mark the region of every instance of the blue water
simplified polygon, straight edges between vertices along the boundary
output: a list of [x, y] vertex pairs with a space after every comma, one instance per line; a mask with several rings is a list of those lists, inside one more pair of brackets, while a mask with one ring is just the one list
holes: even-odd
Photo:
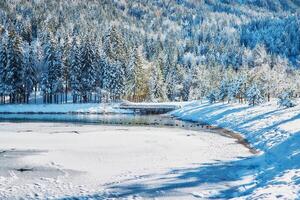
[[68, 114], [0, 114], [0, 122], [50, 122], [73, 123], [86, 123], [104, 125], [116, 125], [139, 126], [166, 126], [170, 127], [193, 128], [199, 127], [203, 126], [198, 123], [187, 122], [176, 119], [167, 115], [135, 115], [131, 114], [97, 115], [88, 114], [90, 115], [78, 114]]

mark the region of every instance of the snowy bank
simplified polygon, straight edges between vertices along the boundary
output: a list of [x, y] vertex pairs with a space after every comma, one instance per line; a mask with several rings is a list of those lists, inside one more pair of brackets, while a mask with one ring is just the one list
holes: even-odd
[[91, 114], [102, 114], [123, 113], [131, 113], [130, 111], [126, 110], [119, 109], [118, 106], [120, 104], [98, 104], [94, 103], [96, 104], [35, 104], [7, 105], [1, 105], [0, 108], [0, 113], [9, 113], [30, 114], [56, 114], [77, 113], [84, 114], [82, 113]]
[[177, 102], [151, 103], [134, 103], [126, 102], [124, 103], [104, 103], [100, 104], [96, 103], [80, 104], [71, 104], [73, 103], [65, 104], [18, 104], [14, 105], [10, 104], [4, 105], [0, 105], [0, 114], [58, 114], [65, 114], [69, 113], [76, 114], [130, 114], [133, 112], [129, 109], [121, 109], [120, 106], [125, 105], [133, 105], [146, 107], [155, 107], [159, 108], [170, 107], [174, 107], [179, 108], [187, 103]]
[[189, 104], [180, 109], [173, 112], [171, 114], [183, 120], [197, 121], [224, 128], [243, 134], [246, 138], [254, 147], [265, 151], [276, 145], [281, 143], [287, 139], [292, 135], [300, 132], [300, 105], [288, 109], [278, 108], [276, 101], [272, 101], [255, 107], [242, 104], [236, 104], [218, 103], [214, 104], [195, 102]]
[[300, 105], [295, 107], [286, 109], [278, 108], [275, 100], [255, 107], [239, 104], [227, 104], [219, 103], [213, 104], [193, 102], [179, 110], [172, 112], [172, 115], [184, 120], [188, 120], [202, 122], [228, 129], [240, 133], [255, 147], [263, 151], [263, 154], [257, 156], [252, 159], [229, 164], [241, 166], [233, 172], [238, 174], [240, 178], [245, 177], [250, 174], [255, 174], [256, 181], [247, 183], [229, 191], [223, 191], [222, 195], [227, 195], [230, 193], [236, 194], [232, 197], [241, 196], [250, 196], [251, 199], [255, 198], [259, 199], [263, 198], [267, 199], [280, 198], [292, 199], [299, 198], [300, 184]]

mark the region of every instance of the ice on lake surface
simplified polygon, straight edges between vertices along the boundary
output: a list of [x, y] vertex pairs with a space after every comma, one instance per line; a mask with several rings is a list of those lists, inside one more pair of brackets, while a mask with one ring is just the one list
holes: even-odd
[[139, 197], [144, 198], [193, 199], [197, 196], [210, 196], [218, 191], [238, 185], [244, 180], [237, 180], [235, 173], [230, 175], [220, 169], [199, 172], [195, 174], [199, 168], [233, 160], [245, 159], [252, 155], [247, 148], [237, 143], [235, 139], [211, 133], [203, 129], [195, 130], [185, 128], [198, 125], [187, 122], [181, 122], [165, 116], [106, 115], [6, 115], [0, 117], [0, 163], [5, 163], [0, 166], [0, 199], [44, 199], [79, 198], [103, 199], [116, 198], [131, 199]]

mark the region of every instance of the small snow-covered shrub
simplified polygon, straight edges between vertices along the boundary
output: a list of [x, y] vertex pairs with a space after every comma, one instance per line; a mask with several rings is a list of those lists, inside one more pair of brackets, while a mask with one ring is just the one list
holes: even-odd
[[217, 100], [217, 95], [218, 97], [217, 91], [213, 90], [209, 92], [207, 96], [207, 98], [210, 104], [212, 104], [216, 102]]
[[249, 105], [257, 105], [263, 102], [263, 97], [259, 88], [257, 85], [258, 84], [254, 84], [247, 90], [246, 95], [247, 100], [249, 103]]
[[278, 96], [278, 104], [281, 108], [282, 107], [288, 108], [296, 106], [296, 103], [294, 102], [293, 95], [292, 96], [293, 92], [291, 91], [286, 91], [284, 92]]

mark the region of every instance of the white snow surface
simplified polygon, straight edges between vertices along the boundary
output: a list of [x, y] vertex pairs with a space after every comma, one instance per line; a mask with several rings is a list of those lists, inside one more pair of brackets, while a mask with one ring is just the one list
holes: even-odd
[[[206, 197], [218, 191], [240, 185], [240, 181], [228, 182], [226, 172], [221, 172], [214, 178], [215, 171], [210, 171], [201, 175], [197, 175], [197, 169], [222, 162], [237, 160], [251, 155], [249, 150], [231, 138], [203, 131], [195, 131], [177, 128], [149, 127], [111, 126], [63, 123], [17, 123], [1, 122], [0, 127], [0, 199], [131, 199], [196, 199], [200, 196]], [[219, 181], [223, 184], [205, 181], [211, 177]], [[204, 183], [198, 185], [198, 181]]]
[[[120, 103], [98, 103], [76, 104], [68, 103], [66, 104], [19, 104], [11, 105], [13, 104], [0, 105], [0, 113], [16, 113], [20, 114], [25, 113], [32, 113], [41, 114], [46, 113], [50, 114], [63, 113], [75, 113], [98, 114], [128, 114], [133, 112], [131, 110], [119, 109]], [[182, 102], [175, 102], [153, 103], [135, 103], [125, 102], [126, 104], [131, 105], [149, 106], [164, 107], [176, 106], [179, 107], [184, 105], [188, 103]]]
[[257, 170], [240, 167], [236, 172], [242, 178], [252, 173], [256, 176], [254, 181], [247, 182], [238, 188], [222, 192], [226, 194], [235, 192], [238, 199], [242, 198], [249, 199], [300, 199], [300, 106], [299, 102], [296, 107], [286, 109], [279, 108], [276, 101], [272, 101], [261, 105], [252, 107], [244, 104], [238, 104], [216, 103], [217, 104], [202, 103], [197, 101], [193, 102], [181, 109], [170, 113], [180, 119], [201, 122], [220, 127], [242, 134], [250, 143], [254, 147], [262, 151], [262, 153], [252, 159], [233, 163], [233, 165], [251, 166]]
[[[18, 199], [22, 197], [26, 199], [168, 199], [206, 199], [210, 197], [222, 199], [299, 199], [300, 195], [300, 103], [295, 107], [286, 109], [278, 107], [276, 100], [260, 105], [252, 107], [245, 104], [225, 103], [210, 104], [205, 102], [175, 103], [183, 107], [170, 114], [180, 119], [204, 123], [224, 128], [240, 134], [255, 148], [260, 150], [259, 154], [250, 157], [249, 151], [241, 145], [235, 143], [233, 139], [214, 134], [206, 131], [202, 132], [172, 128], [132, 127], [122, 127], [87, 125], [39, 123], [0, 123], [0, 163], [5, 163], [0, 166], [0, 199]], [[0, 106], [0, 111], [24, 111], [58, 112], [56, 111], [73, 112], [101, 113], [103, 109], [106, 113], [121, 112], [116, 104], [111, 105], [85, 104], [71, 105], [51, 105], [36, 107], [36, 105]], [[20, 169], [30, 169], [34, 170], [20, 172]]]
[[130, 111], [126, 110], [119, 109], [118, 106], [120, 104], [99, 104], [95, 103], [83, 104], [74, 104], [71, 103], [67, 104], [21, 104], [13, 105], [9, 104], [5, 105], [0, 105], [0, 113], [88, 113], [92, 114], [115, 113], [130, 113]]

